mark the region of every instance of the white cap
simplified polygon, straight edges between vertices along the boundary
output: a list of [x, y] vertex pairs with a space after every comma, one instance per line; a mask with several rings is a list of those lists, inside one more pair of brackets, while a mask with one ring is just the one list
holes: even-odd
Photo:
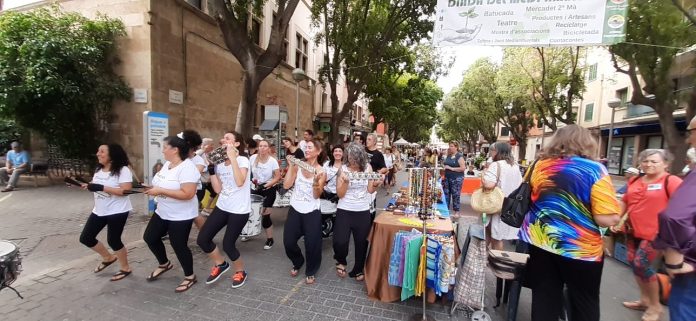
[[258, 134], [254, 134], [256, 135], [253, 135], [252, 139], [257, 141], [264, 140], [263, 137]]

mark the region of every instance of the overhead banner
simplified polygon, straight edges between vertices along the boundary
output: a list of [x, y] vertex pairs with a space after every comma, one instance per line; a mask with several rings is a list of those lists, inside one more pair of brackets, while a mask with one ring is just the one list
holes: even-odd
[[604, 45], [614, 44], [624, 41], [628, 0], [438, 0], [437, 13], [434, 32], [434, 46], [472, 45], [481, 46], [531, 46], [536, 47], [549, 46]]

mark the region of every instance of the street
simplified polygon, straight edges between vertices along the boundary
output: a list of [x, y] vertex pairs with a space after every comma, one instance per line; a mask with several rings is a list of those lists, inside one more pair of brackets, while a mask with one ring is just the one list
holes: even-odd
[[[10, 289], [0, 292], [0, 313], [4, 320], [308, 320], [407, 320], [412, 314], [420, 312], [420, 298], [398, 303], [380, 303], [367, 298], [364, 285], [350, 278], [340, 279], [335, 275], [331, 239], [324, 239], [322, 265], [315, 285], [305, 285], [303, 277], [293, 278], [289, 276], [290, 263], [283, 250], [282, 231], [287, 209], [276, 209], [273, 214], [276, 244], [271, 250], [263, 250], [263, 237], [237, 243], [250, 277], [242, 288], [231, 289], [230, 272], [215, 284], [204, 285], [211, 263], [194, 242], [198, 232], [194, 226], [189, 242], [194, 255], [194, 266], [199, 282], [186, 293], [178, 294], [173, 290], [184, 276], [168, 244], [167, 249], [175, 267], [155, 282], [145, 282], [145, 278], [156, 266], [156, 261], [141, 238], [147, 221], [143, 196], [131, 196], [135, 210], [124, 231], [123, 240], [128, 248], [133, 274], [120, 282], [110, 282], [109, 277], [119, 269], [115, 264], [99, 274], [91, 273], [100, 260], [98, 256], [78, 242], [80, 231], [93, 205], [91, 193], [59, 185], [34, 188], [22, 183], [20, 190], [0, 196], [0, 239], [14, 240], [22, 249], [24, 271], [13, 285], [25, 298], [20, 300]], [[640, 319], [640, 313], [623, 308], [620, 302], [638, 297], [630, 268], [608, 257], [604, 269], [601, 304], [603, 321], [632, 321]], [[447, 312], [451, 305], [428, 304], [428, 313], [438, 320], [469, 320], [465, 312], [457, 311], [450, 317]], [[488, 272], [486, 308], [493, 320], [503, 320], [504, 308], [493, 309], [495, 280]], [[531, 292], [524, 288], [517, 320], [525, 321], [530, 319]], [[385, 190], [379, 190], [378, 206], [383, 206], [386, 200]], [[397, 187], [405, 180], [405, 173], [399, 173]], [[463, 207], [468, 209], [468, 198], [462, 197]], [[223, 232], [215, 239], [220, 245]], [[106, 239], [103, 231], [99, 239]], [[350, 254], [349, 268], [353, 260]]]

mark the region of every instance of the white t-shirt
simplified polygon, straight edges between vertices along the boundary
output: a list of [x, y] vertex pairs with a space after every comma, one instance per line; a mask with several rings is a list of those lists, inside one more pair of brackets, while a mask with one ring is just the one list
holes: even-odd
[[[118, 214], [131, 211], [133, 208], [128, 196], [122, 196], [114, 195], [104, 192], [94, 192], [94, 197], [95, 205], [92, 211], [96, 216], [105, 216], [114, 214]], [[132, 183], [132, 174], [130, 170], [127, 166], [121, 168], [118, 176], [113, 176], [110, 171], [99, 170], [95, 173], [91, 183], [104, 185], [106, 187], [119, 188], [121, 183]]]
[[331, 193], [336, 193], [337, 180], [338, 178], [337, 176], [338, 168], [329, 165], [329, 161], [328, 161], [324, 163], [323, 168], [326, 174], [327, 180], [326, 186], [323, 189]]
[[235, 181], [235, 177], [233, 169], [231, 165], [228, 166], [223, 163], [216, 165], [216, 175], [220, 180], [222, 184], [222, 188], [216, 206], [224, 211], [235, 214], [247, 214], [251, 212], [251, 184], [250, 179], [251, 171], [249, 171], [249, 159], [243, 156], [237, 156], [237, 162], [240, 168], [247, 168], [247, 174], [243, 186], [239, 187]]
[[301, 140], [298, 145], [298, 149], [299, 147], [303, 152], [304, 153], [306, 154], [307, 145], [307, 141], [303, 140]]
[[385, 164], [388, 169], [390, 169], [393, 167], [394, 159], [394, 155], [392, 154], [384, 154], [383, 157], [384, 155]]
[[[368, 192], [368, 188], [369, 180], [352, 180], [348, 182], [348, 187], [345, 196], [339, 199], [337, 206], [338, 209], [357, 212], [370, 210], [370, 206], [372, 202], [371, 193]], [[347, 173], [352, 172], [345, 166], [343, 166], [343, 171]], [[372, 172], [369, 168], [368, 172]]]
[[[194, 165], [199, 166], [197, 165], [203, 166], [204, 170], [204, 172], [207, 166], [206, 161], [200, 156], [197, 154], [190, 158]], [[197, 185], [197, 190], [201, 190], [202, 188], [202, 184], [200, 179]]]
[[251, 171], [258, 184], [269, 182], [273, 177], [273, 171], [279, 170], [278, 161], [270, 155], [264, 164], [258, 159], [258, 155], [252, 155], [248, 161], [251, 165]]
[[313, 177], [307, 178], [304, 177], [301, 169], [298, 169], [290, 202], [290, 204], [298, 213], [307, 214], [320, 209], [320, 198], [314, 198], [313, 189]]
[[[180, 190], [183, 183], [198, 183], [200, 180], [200, 173], [191, 160], [187, 159], [170, 170], [170, 163], [168, 160], [159, 172], [155, 176], [152, 181], [153, 186], [171, 190]], [[189, 220], [198, 216], [198, 202], [195, 194], [190, 200], [180, 200], [164, 196], [156, 196], [157, 206], [156, 212], [163, 220], [178, 221]]]

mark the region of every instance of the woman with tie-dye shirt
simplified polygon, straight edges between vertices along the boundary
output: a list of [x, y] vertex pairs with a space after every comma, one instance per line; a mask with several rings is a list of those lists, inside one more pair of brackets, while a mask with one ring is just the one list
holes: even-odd
[[599, 302], [599, 293], [603, 264], [603, 248], [600, 227], [614, 226], [618, 221], [620, 209], [611, 180], [604, 166], [593, 160], [591, 156], [597, 149], [595, 141], [588, 130], [576, 125], [570, 125], [559, 129], [550, 142], [544, 149], [531, 174], [532, 200], [528, 213], [520, 229], [520, 239], [530, 244], [530, 259], [527, 266], [527, 279], [532, 290], [532, 320], [558, 320], [563, 304], [563, 291], [564, 285], [568, 288], [570, 305], [569, 311], [574, 321], [600, 321]]

